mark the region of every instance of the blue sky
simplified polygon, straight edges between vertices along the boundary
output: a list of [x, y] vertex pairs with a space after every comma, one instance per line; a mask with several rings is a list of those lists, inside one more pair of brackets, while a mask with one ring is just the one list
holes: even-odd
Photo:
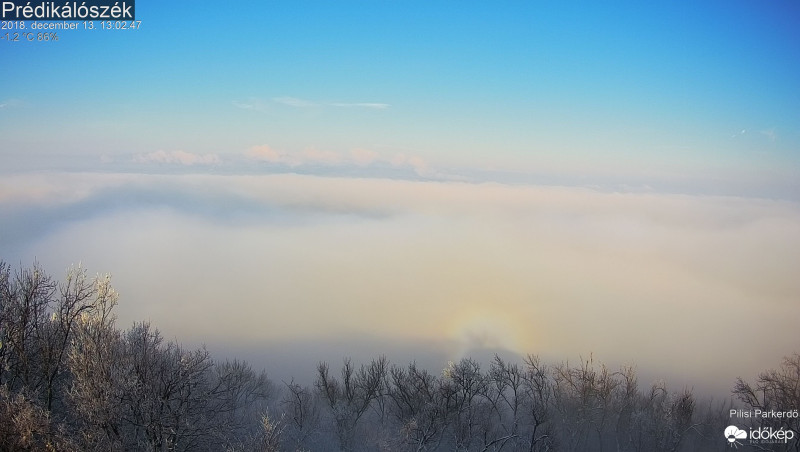
[[0, 98], [10, 105], [0, 110], [5, 155], [10, 161], [71, 155], [130, 155], [161, 150], [235, 155], [254, 145], [268, 145], [293, 153], [309, 148], [334, 152], [368, 149], [378, 152], [414, 154], [437, 166], [566, 173], [610, 173], [621, 182], [641, 172], [661, 179], [684, 173], [735, 179], [737, 172], [794, 171], [783, 178], [792, 179], [800, 162], [800, 7], [789, 1], [764, 3], [737, 1], [723, 2], [641, 4], [637, 2], [606, 3], [480, 2], [254, 2], [235, 8], [213, 8], [212, 3], [138, 2], [137, 14], [143, 25], [141, 31], [64, 32], [59, 43], [5, 45], [2, 57], [13, 70], [3, 73]]
[[[55, 276], [79, 260], [92, 271], [110, 271], [121, 294], [120, 324], [148, 318], [168, 334], [194, 343], [223, 344], [230, 350], [292, 349], [289, 343], [322, 344], [338, 356], [314, 355], [304, 366], [317, 360], [384, 353], [368, 344], [391, 344], [409, 349], [403, 356], [455, 359], [475, 349], [496, 349], [568, 359], [591, 353], [608, 363], [634, 363], [657, 374], [725, 395], [736, 376], [751, 377], [796, 350], [800, 259], [800, 7], [796, 1], [607, 2], [238, 2], [236, 9], [223, 3], [138, 1], [139, 31], [59, 31], [59, 42], [0, 44], [0, 258], [15, 264], [37, 260]], [[287, 364], [266, 360], [270, 372]]]

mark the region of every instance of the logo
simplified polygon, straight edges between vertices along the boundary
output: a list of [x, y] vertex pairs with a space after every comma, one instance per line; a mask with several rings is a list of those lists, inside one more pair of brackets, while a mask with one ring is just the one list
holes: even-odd
[[736, 448], [740, 445], [743, 445], [738, 440], [747, 438], [747, 432], [744, 431], [733, 425], [730, 425], [725, 429], [724, 434], [729, 443], [730, 446]]
[[754, 429], [750, 429], [749, 432], [741, 429], [734, 425], [730, 425], [724, 430], [724, 435], [731, 447], [737, 448], [744, 444], [738, 440], [750, 439], [750, 444], [777, 444], [781, 443], [785, 444], [795, 438], [795, 433], [792, 429], [787, 430], [782, 427], [778, 430], [771, 427], [762, 427]]

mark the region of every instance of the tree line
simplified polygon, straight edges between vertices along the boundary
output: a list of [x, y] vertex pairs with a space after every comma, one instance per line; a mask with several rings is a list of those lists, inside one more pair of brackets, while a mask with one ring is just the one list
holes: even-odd
[[[292, 381], [274, 382], [242, 360], [214, 360], [205, 348], [189, 349], [163, 338], [158, 329], [143, 321], [123, 330], [117, 326], [114, 310], [119, 298], [106, 274], [90, 278], [83, 267], [71, 267], [63, 281], [57, 281], [36, 265], [15, 270], [0, 260], [0, 450], [19, 451], [340, 451], [384, 450], [389, 451], [652, 451], [727, 450], [730, 445], [722, 433], [731, 422], [729, 409], [800, 409], [800, 355], [788, 356], [779, 368], [763, 372], [753, 384], [738, 378], [731, 390], [737, 401], [700, 402], [689, 389], [671, 393], [663, 382], [641, 388], [634, 367], [612, 369], [590, 358], [548, 365], [532, 354], [515, 363], [496, 356], [486, 367], [469, 357], [450, 363], [439, 373], [412, 364], [396, 365], [381, 357], [359, 365], [346, 358], [334, 371], [326, 361], [318, 364], [313, 385], [302, 385]], [[752, 419], [752, 425], [799, 430], [798, 418]], [[800, 450], [800, 440], [761, 446], [764, 450]]]

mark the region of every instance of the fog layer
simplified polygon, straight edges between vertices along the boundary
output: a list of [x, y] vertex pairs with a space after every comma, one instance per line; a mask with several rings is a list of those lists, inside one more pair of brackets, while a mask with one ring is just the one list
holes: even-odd
[[728, 389], [735, 376], [749, 376], [797, 349], [796, 320], [799, 316], [800, 208], [796, 203], [758, 199], [634, 193], [605, 193], [578, 188], [340, 178], [286, 174], [257, 176], [94, 174], [55, 174], [7, 176], [0, 183], [0, 252], [5, 260], [28, 262], [35, 258], [57, 276], [70, 263], [81, 260], [92, 271], [111, 272], [121, 296], [119, 315], [123, 325], [144, 318], [179, 339], [245, 349], [358, 337], [398, 344], [437, 344], [450, 360], [476, 349], [498, 349], [567, 359], [593, 353], [610, 362], [632, 363], [660, 374], [682, 376], [700, 386], [716, 381]]

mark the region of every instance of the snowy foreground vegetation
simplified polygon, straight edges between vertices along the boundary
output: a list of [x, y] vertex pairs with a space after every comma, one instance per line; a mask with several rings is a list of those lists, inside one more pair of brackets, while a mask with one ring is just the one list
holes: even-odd
[[[119, 300], [107, 277], [89, 278], [82, 268], [71, 269], [63, 282], [56, 281], [37, 266], [16, 270], [0, 261], [0, 450], [109, 451], [241, 451], [316, 450], [635, 451], [729, 450], [731, 445], [722, 433], [731, 422], [729, 409], [800, 409], [800, 354], [788, 358], [778, 369], [763, 372], [755, 383], [734, 382], [735, 404], [697, 401], [691, 391], [669, 392], [663, 384], [640, 388], [633, 368], [611, 369], [590, 359], [576, 363], [545, 364], [533, 355], [516, 364], [497, 357], [486, 367], [466, 358], [435, 373], [412, 364], [394, 365], [382, 357], [360, 365], [345, 360], [341, 367], [319, 362], [313, 386], [271, 381], [242, 361], [214, 361], [205, 349], [190, 350], [165, 339], [149, 323], [138, 323], [124, 331], [115, 324], [114, 308]], [[798, 418], [752, 419], [750, 426], [799, 430]], [[762, 450], [799, 450], [800, 440], [758, 446]]]

